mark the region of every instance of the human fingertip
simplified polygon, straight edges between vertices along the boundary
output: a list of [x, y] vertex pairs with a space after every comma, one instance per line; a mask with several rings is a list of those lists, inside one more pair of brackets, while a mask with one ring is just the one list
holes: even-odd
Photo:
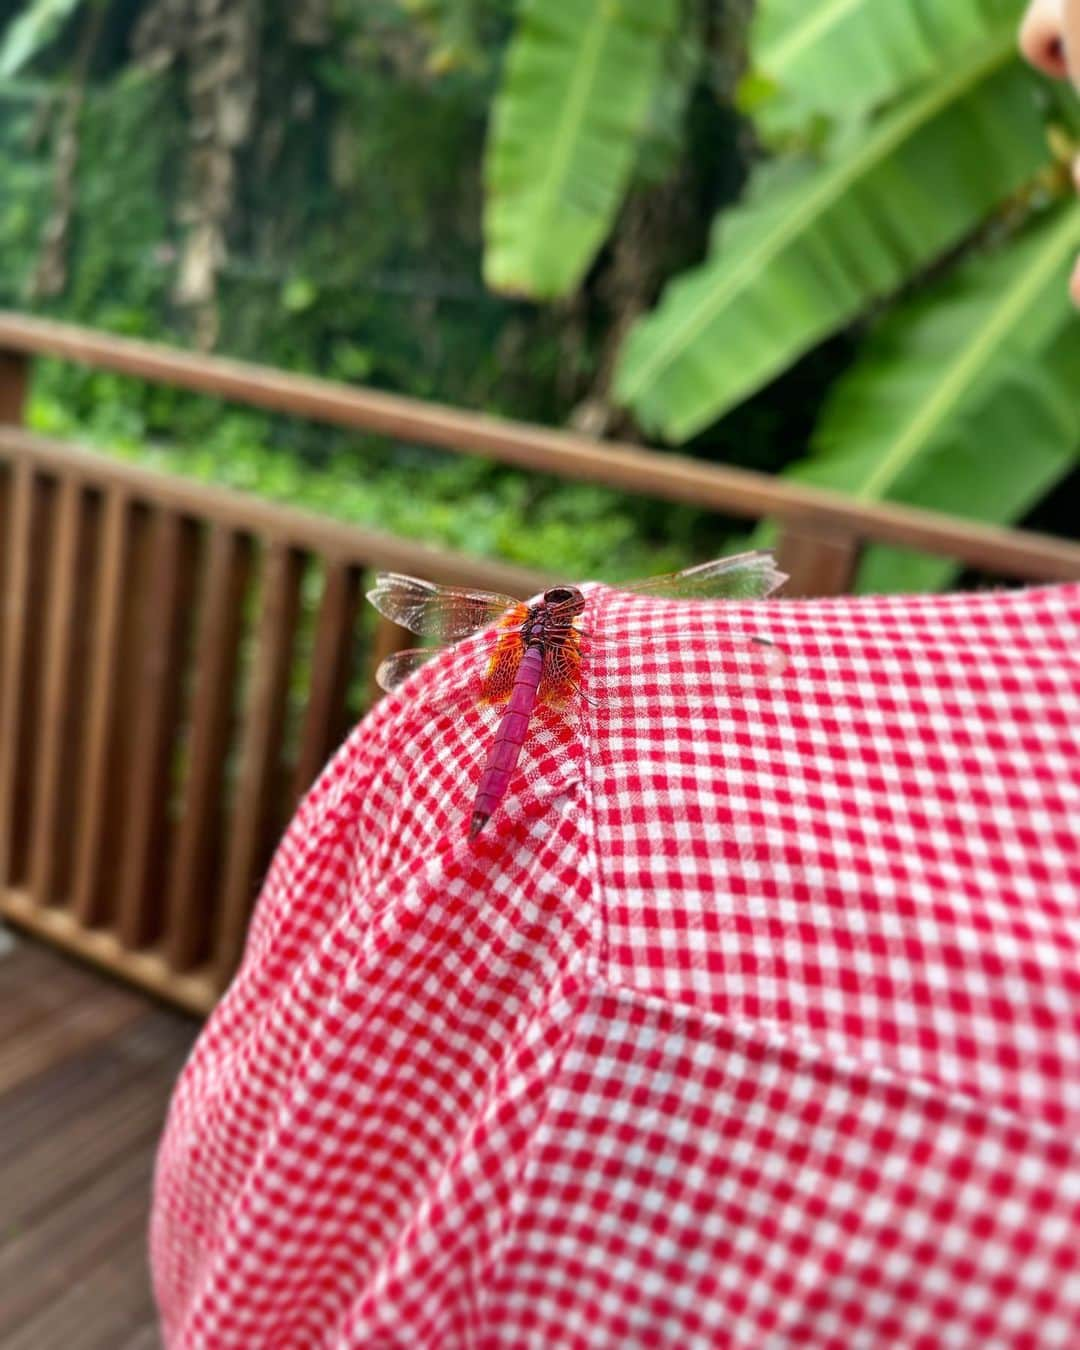
[[1068, 72], [1060, 9], [1048, 0], [1033, 0], [1021, 24], [1019, 34], [1019, 45], [1022, 54], [1031, 64], [1054, 78], [1066, 78]]

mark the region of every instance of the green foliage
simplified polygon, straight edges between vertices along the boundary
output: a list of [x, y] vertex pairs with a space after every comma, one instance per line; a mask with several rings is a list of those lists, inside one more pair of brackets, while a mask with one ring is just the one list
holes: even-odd
[[[1080, 432], [1062, 409], [1072, 338], [1063, 281], [1073, 234], [1070, 214], [1014, 245], [1015, 228], [990, 228], [998, 211], [1016, 220], [1064, 191], [1047, 125], [1058, 113], [1015, 50], [1021, 0], [758, 0], [752, 28], [751, 72], [742, 83], [741, 104], [780, 155], [757, 166], [742, 201], [716, 218], [706, 262], [672, 278], [655, 308], [632, 324], [615, 357], [614, 394], [645, 430], [677, 443], [696, 436], [727, 444], [723, 418], [827, 339], [895, 298], [897, 305], [829, 398], [808, 459], [788, 456], [789, 473], [870, 499], [891, 498], [1006, 522], [1024, 513], [1073, 461]], [[626, 193], [632, 153], [643, 168], [641, 103], [636, 101], [660, 46], [669, 69], [677, 46], [657, 27], [636, 35], [636, 64], [622, 57], [622, 82], [588, 79], [602, 63], [604, 48], [589, 38], [629, 23], [625, 6], [575, 8], [572, 32], [559, 0], [532, 0], [522, 15], [496, 105], [497, 172], [488, 175], [488, 280], [536, 295], [560, 295], [579, 282]], [[868, 554], [860, 580], [874, 588], [944, 582], [950, 569], [881, 549]], [[584, 167], [590, 147], [611, 169], [586, 216], [566, 208], [565, 155], [542, 156], [550, 144], [574, 147]], [[674, 78], [649, 114], [668, 127], [686, 111], [684, 83]], [[995, 249], [951, 274], [957, 258], [983, 232], [998, 237]], [[987, 446], [996, 431], [1019, 437], [1025, 426], [1031, 452], [1016, 456], [1008, 442]]]
[[[234, 249], [220, 276], [221, 345], [231, 352], [282, 366], [523, 416], [551, 417], [568, 353], [557, 319], [489, 296], [480, 284], [480, 170], [485, 111], [492, 84], [491, 35], [506, 18], [501, 2], [470, 7], [489, 59], [432, 77], [423, 48], [395, 2], [366, 4], [326, 50], [267, 72], [287, 108], [306, 96], [309, 116], [263, 117], [268, 146], [252, 149], [257, 162], [272, 154], [273, 172], [250, 172], [238, 206]], [[616, 493], [519, 474], [478, 461], [348, 436], [76, 366], [40, 362], [29, 411], [33, 427], [153, 464], [329, 513], [346, 520], [574, 576], [624, 577], [691, 562], [689, 550], [674, 544], [665, 518]], [[122, 69], [88, 89], [81, 118], [66, 292], [50, 311], [127, 335], [184, 339], [186, 316], [171, 299], [182, 229], [187, 126], [183, 69]], [[49, 86], [0, 86], [0, 173], [11, 190], [0, 200], [0, 303], [25, 307], [54, 183], [41, 101]]]
[[[266, 415], [163, 388], [151, 388], [110, 372], [72, 370], [58, 362], [39, 361], [28, 412], [28, 425], [46, 435], [75, 438], [143, 464], [260, 495], [357, 524], [480, 555], [501, 558], [570, 578], [621, 579], [681, 568], [695, 560], [689, 549], [642, 530], [634, 499], [606, 489], [502, 469], [478, 459], [323, 432], [333, 442], [315, 462], [280, 448], [283, 427]], [[713, 551], [723, 553], [728, 543], [713, 525]]]
[[171, 287], [176, 229], [169, 210], [170, 181], [183, 152], [179, 91], [174, 78], [132, 70], [105, 87], [85, 108], [81, 129], [81, 153], [94, 170], [77, 176], [76, 228], [72, 245], [70, 286], [64, 304], [67, 313], [130, 335], [150, 335], [156, 330]]
[[638, 141], [645, 127], [676, 10], [675, 0], [526, 0], [508, 56], [504, 78], [493, 105], [487, 154], [485, 224], [486, 241], [485, 278], [493, 290], [547, 298], [568, 294], [580, 281], [610, 229], [629, 181]]
[[827, 153], [822, 163], [784, 163], [779, 172], [771, 165], [756, 176], [745, 202], [720, 220], [708, 262], [671, 284], [657, 309], [637, 325], [623, 349], [616, 390], [647, 427], [678, 441], [692, 435], [781, 371], [810, 346], [898, 288], [914, 273], [972, 230], [993, 206], [1028, 180], [1049, 158], [1041, 116], [1033, 95], [1033, 78], [1014, 60], [1012, 34], [999, 34], [989, 47], [975, 49], [901, 105]]
[[484, 51], [478, 30], [480, 23], [479, 5], [476, 0], [400, 0], [401, 7], [427, 35], [431, 44], [426, 64], [429, 72], [441, 76], [458, 69], [478, 66], [484, 63]]
[[[889, 499], [1001, 523], [1022, 514], [1074, 465], [1080, 446], [1080, 403], [1076, 396], [1080, 357], [1080, 332], [1067, 295], [1067, 279], [1080, 242], [1080, 205], [1069, 203], [1012, 246], [973, 259], [887, 317], [869, 339], [853, 368], [833, 388], [817, 428], [809, 457], [792, 472], [800, 480], [853, 493], [866, 500]], [[875, 545], [861, 563], [860, 585], [868, 591], [935, 588], [948, 582], [955, 573], [949, 562]]]
[[[783, 472], [868, 497], [910, 501], [1002, 521], [1019, 517], [1061, 476], [1076, 450], [1077, 326], [1068, 324], [1062, 278], [1073, 226], [1054, 202], [1068, 193], [1043, 127], [1066, 122], [1013, 52], [1020, 0], [757, 0], [751, 68], [740, 98], [774, 157], [755, 160], [744, 199], [720, 214], [747, 176], [748, 138], [730, 107], [740, 10], [689, 0], [525, 0], [339, 0], [299, 38], [289, 0], [265, 0], [256, 46], [258, 106], [249, 137], [224, 156], [235, 178], [215, 285], [220, 350], [289, 368], [556, 424], [617, 394], [645, 427], [707, 456]], [[106, 4], [98, 47], [86, 52], [98, 25], [67, 21], [75, 0], [23, 0], [0, 40], [0, 65], [49, 77], [0, 80], [0, 303], [35, 307], [121, 332], [183, 341], [200, 328], [176, 298], [177, 267], [193, 217], [191, 50], [182, 43], [144, 71], [132, 64], [137, 22], [150, 6]], [[685, 565], [736, 546], [726, 523], [694, 510], [531, 477], [473, 460], [347, 436], [106, 375], [43, 363], [30, 410], [37, 427], [356, 521], [573, 576], [622, 577]], [[868, 554], [860, 579], [868, 589], [943, 583], [945, 569], [882, 549]], [[66, 291], [53, 302], [34, 299], [41, 239], [65, 240]], [[82, 72], [89, 75], [67, 178], [58, 173], [67, 92]], [[484, 290], [483, 271], [493, 287], [564, 300], [541, 309]]]
[[56, 38], [66, 20], [80, 4], [80, 0], [33, 0], [23, 10], [11, 19], [0, 40], [0, 79], [9, 78], [22, 70], [39, 52]]
[[47, 163], [26, 154], [25, 147], [33, 131], [38, 100], [37, 96], [21, 97], [22, 90], [0, 87], [0, 181], [3, 185], [0, 202], [0, 302], [12, 306], [25, 302], [28, 277], [32, 275], [38, 251], [41, 223], [48, 209], [51, 175]]
[[858, 120], [890, 100], [938, 74], [948, 64], [964, 59], [967, 53], [1015, 27], [1024, 7], [1025, 0], [872, 0], [766, 0], [757, 9], [753, 42], [755, 68], [749, 87], [752, 110], [760, 128], [770, 134], [804, 131], [815, 115], [837, 120]]

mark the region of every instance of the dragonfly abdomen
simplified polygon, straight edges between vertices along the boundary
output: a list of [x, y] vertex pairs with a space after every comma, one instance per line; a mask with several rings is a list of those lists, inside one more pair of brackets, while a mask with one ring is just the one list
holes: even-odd
[[476, 794], [469, 833], [474, 839], [496, 809], [506, 792], [522, 748], [535, 702], [543, 669], [544, 653], [541, 645], [528, 646], [521, 659], [509, 699], [500, 721]]

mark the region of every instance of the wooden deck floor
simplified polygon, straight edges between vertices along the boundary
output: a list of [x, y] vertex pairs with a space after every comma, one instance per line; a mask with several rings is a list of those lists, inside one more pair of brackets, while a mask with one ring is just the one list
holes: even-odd
[[171, 1087], [197, 1030], [195, 1021], [168, 1011], [45, 948], [0, 930], [0, 1350], [153, 1350], [159, 1343], [146, 1263], [146, 1225], [154, 1152]]

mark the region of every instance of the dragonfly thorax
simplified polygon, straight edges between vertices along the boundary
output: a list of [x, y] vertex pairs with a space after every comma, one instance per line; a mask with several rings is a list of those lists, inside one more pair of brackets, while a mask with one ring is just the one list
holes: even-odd
[[554, 587], [545, 592], [542, 601], [530, 607], [528, 615], [520, 630], [522, 640], [527, 647], [541, 645], [565, 633], [585, 607], [585, 598], [582, 592], [574, 587]]

